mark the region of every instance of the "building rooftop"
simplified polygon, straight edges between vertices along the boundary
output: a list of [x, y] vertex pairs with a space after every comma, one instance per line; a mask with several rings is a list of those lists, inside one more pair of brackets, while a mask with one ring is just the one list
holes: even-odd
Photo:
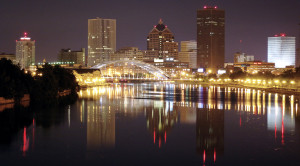
[[155, 27], [157, 30], [162, 31], [166, 29], [167, 27], [168, 26], [164, 25], [162, 19], [160, 19], [159, 22]]

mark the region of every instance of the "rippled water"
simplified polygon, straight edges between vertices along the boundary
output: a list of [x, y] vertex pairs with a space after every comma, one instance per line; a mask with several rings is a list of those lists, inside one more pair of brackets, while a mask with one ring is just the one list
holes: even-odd
[[[28, 116], [12, 114], [13, 110], [1, 112], [0, 116], [6, 116], [11, 119], [1, 123], [0, 155], [1, 165], [125, 165], [300, 165], [300, 118], [298, 107], [298, 100], [293, 96], [269, 93], [250, 89], [211, 87], [203, 87], [199, 85], [157, 83], [155, 84], [113, 84], [109, 86], [90, 88], [79, 92], [79, 99], [75, 104], [59, 109], [41, 110], [37, 113], [33, 113]], [[18, 121], [25, 118], [28, 122], [26, 126]]]

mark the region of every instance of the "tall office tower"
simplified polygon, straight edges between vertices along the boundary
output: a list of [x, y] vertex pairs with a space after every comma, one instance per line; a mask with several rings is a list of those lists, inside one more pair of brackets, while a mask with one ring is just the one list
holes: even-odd
[[210, 69], [216, 73], [218, 68], [223, 68], [225, 59], [225, 11], [217, 8], [218, 7], [212, 7], [204, 6], [204, 9], [197, 10], [197, 67], [206, 68]]
[[83, 48], [79, 51], [73, 51], [70, 49], [61, 49], [58, 55], [58, 61], [61, 62], [74, 62], [75, 64], [79, 64], [83, 66], [85, 66], [86, 62], [85, 64], [85, 48]]
[[24, 34], [24, 37], [21, 37], [19, 41], [17, 39], [16, 44], [16, 62], [20, 65], [21, 69], [27, 68], [30, 66], [35, 64], [35, 41], [32, 41], [30, 37], [28, 37], [26, 31]]
[[116, 50], [116, 20], [114, 19], [106, 19], [98, 18], [98, 17], [95, 19], [89, 19], [88, 22], [88, 66], [93, 66], [99, 63], [102, 63], [110, 60], [110, 55], [114, 53]]
[[268, 62], [272, 62], [275, 63], [275, 67], [278, 68], [284, 68], [287, 66], [294, 66], [295, 64], [296, 38], [294, 37], [287, 37], [285, 33], [284, 35], [283, 33], [279, 35], [275, 35], [274, 37], [268, 37]]
[[[155, 51], [159, 51], [158, 52], [157, 58], [163, 59], [164, 57], [164, 53], [169, 50], [164, 49], [165, 42], [166, 43], [171, 42], [174, 42], [174, 36], [173, 34], [165, 24], [164, 26], [162, 19], [160, 19], [158, 24], [152, 29], [147, 37], [147, 50]], [[173, 49], [174, 49], [174, 45], [170, 44], [169, 44], [168, 48]], [[171, 49], [170, 51], [172, 51]], [[178, 46], [178, 43], [177, 44]]]
[[182, 41], [181, 44], [181, 51], [179, 53], [179, 61], [184, 62], [188, 62], [190, 68], [197, 68], [197, 42], [195, 41]]

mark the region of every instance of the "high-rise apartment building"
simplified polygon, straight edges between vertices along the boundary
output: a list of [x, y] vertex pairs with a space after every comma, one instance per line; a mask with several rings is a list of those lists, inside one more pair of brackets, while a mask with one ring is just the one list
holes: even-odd
[[116, 20], [114, 19], [107, 19], [98, 18], [94, 19], [89, 19], [88, 22], [88, 66], [93, 66], [99, 63], [102, 63], [110, 60], [110, 55], [112, 55], [116, 50]]
[[224, 64], [225, 58], [225, 11], [217, 8], [218, 7], [212, 7], [204, 6], [204, 8], [197, 11], [197, 67], [208, 68], [212, 71], [216, 73], [218, 68], [222, 68]]
[[24, 37], [21, 37], [19, 41], [17, 39], [16, 44], [16, 63], [20, 65], [21, 69], [27, 68], [30, 66], [35, 64], [35, 41], [32, 41], [30, 37], [28, 37], [26, 31], [24, 34]]
[[197, 42], [195, 41], [182, 41], [181, 44], [181, 51], [179, 53], [179, 61], [184, 62], [185, 62], [189, 63], [189, 67], [192, 68], [197, 68]]
[[289, 37], [282, 33], [283, 34], [277, 35], [276, 35], [273, 37], [268, 37], [268, 62], [272, 62], [275, 63], [275, 67], [278, 68], [284, 68], [287, 66], [295, 66], [295, 61], [296, 55], [295, 50], [296, 52], [296, 38], [294, 37]]
[[79, 51], [73, 51], [70, 49], [61, 49], [58, 55], [58, 61], [61, 62], [72, 62], [76, 64], [80, 64], [80, 65], [84, 66], [86, 65], [85, 60], [85, 48], [83, 48]]
[[[164, 22], [160, 19], [158, 24], [152, 29], [147, 37], [147, 50], [154, 51], [158, 51], [158, 53], [157, 58], [162, 59], [169, 58], [171, 57], [176, 58], [178, 55], [178, 43], [174, 42], [174, 36], [173, 34], [167, 26], [162, 23]], [[177, 45], [177, 49], [176, 47]]]

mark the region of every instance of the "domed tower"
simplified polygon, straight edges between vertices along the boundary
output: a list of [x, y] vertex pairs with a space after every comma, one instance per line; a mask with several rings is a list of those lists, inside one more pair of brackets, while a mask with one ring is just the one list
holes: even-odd
[[[157, 25], [152, 29], [147, 37], [147, 50], [156, 51], [158, 51], [159, 57], [161, 60], [163, 57], [163, 52], [166, 51], [164, 47], [166, 45], [168, 45], [164, 43], [173, 43], [174, 41], [174, 35], [166, 25], [164, 25], [162, 19], [160, 19]], [[178, 46], [178, 43], [177, 44]]]

